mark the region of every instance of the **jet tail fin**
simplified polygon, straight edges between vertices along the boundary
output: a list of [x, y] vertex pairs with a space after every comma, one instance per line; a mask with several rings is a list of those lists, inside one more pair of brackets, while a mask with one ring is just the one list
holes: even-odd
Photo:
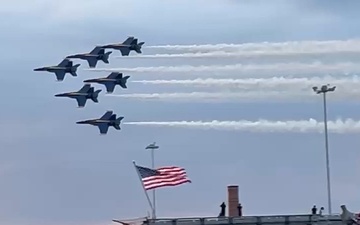
[[116, 128], [114, 129], [120, 130], [121, 128], [120, 129], [120, 124], [122, 120], [123, 118], [124, 120], [124, 117], [120, 117], [116, 119], [114, 127]]
[[130, 76], [126, 76], [122, 78], [122, 82], [120, 84], [121, 87], [125, 89], [127, 88], [126, 82], [127, 84], [127, 79], [131, 77]]
[[146, 42], [141, 42], [138, 44], [137, 45], [135, 49], [136, 52], [140, 54], [142, 53], [141, 49], [143, 44]]
[[132, 45], [130, 44], [134, 41], [134, 37], [130, 36], [121, 44], [128, 45]]
[[109, 63], [109, 59], [108, 61], [110, 54], [113, 52], [111, 51], [108, 52], [103, 55], [102, 61], [107, 64]]
[[76, 72], [78, 68], [80, 65], [81, 64], [77, 64], [71, 67], [71, 69], [70, 74], [75, 77], [77, 76], [77, 73]]
[[97, 104], [98, 102], [98, 96], [101, 91], [102, 90], [98, 90], [94, 92], [93, 92], [91, 97], [92, 101], [96, 102]]
[[114, 124], [114, 128], [117, 130], [121, 130], [121, 128], [119, 124]]

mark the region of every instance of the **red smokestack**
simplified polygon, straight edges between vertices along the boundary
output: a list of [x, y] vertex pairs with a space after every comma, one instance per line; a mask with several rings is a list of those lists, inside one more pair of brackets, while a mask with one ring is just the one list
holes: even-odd
[[236, 185], [232, 185], [228, 186], [228, 216], [230, 217], [234, 217], [238, 216], [238, 207], [239, 201], [238, 186]]

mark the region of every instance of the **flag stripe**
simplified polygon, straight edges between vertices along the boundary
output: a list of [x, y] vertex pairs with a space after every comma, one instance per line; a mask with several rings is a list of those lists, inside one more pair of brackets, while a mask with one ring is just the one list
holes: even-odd
[[163, 168], [159, 168], [161, 169], [157, 169], [157, 171], [167, 173], [177, 173], [185, 171], [185, 170], [181, 168], [171, 169]]
[[187, 179], [186, 180], [182, 180], [177, 182], [171, 183], [161, 184], [149, 186], [148, 187], [146, 190], [151, 190], [151, 189], [163, 187], [168, 186], [175, 186], [180, 185], [186, 183], [191, 183], [191, 181]]
[[159, 179], [170, 179], [175, 177], [186, 176], [186, 173], [185, 172], [181, 172], [181, 173], [172, 174], [156, 175], [150, 177], [142, 178], [143, 182], [146, 182]]
[[185, 169], [180, 167], [174, 166], [164, 166], [166, 167], [161, 167], [155, 170], [143, 167], [137, 167], [138, 169], [142, 169], [142, 171], [147, 170], [147, 172], [141, 173], [141, 170], [140, 173], [142, 177], [142, 181], [145, 189], [147, 190], [168, 186], [175, 186], [189, 182], [190, 183], [192, 182], [191, 181], [187, 176]]
[[182, 176], [178, 177], [173, 177], [164, 179], [162, 178], [144, 182], [144, 186], [145, 186], [161, 183], [166, 183], [177, 182], [179, 180], [187, 179], [187, 177], [185, 176]]
[[175, 181], [179, 179], [186, 178], [186, 175], [183, 175], [179, 176], [172, 176], [160, 177], [152, 179], [143, 180], [144, 185], [147, 185], [152, 183], [163, 182], [170, 182]]
[[174, 171], [179, 170], [185, 170], [183, 168], [171, 166], [167, 166], [165, 167], [160, 167], [156, 170], [170, 170]]

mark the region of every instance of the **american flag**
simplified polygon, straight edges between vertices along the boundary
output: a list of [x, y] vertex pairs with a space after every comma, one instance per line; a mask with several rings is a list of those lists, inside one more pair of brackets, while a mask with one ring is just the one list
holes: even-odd
[[185, 169], [180, 167], [174, 166], [161, 167], [156, 169], [151, 169], [146, 167], [138, 166], [136, 164], [136, 169], [138, 170], [141, 177], [145, 190], [155, 189], [156, 188], [168, 186], [175, 186], [186, 183], [191, 183], [191, 180], [187, 177]]

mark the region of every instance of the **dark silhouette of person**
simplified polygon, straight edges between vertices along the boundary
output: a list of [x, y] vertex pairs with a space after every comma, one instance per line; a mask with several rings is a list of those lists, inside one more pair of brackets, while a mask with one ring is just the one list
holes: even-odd
[[315, 204], [312, 209], [312, 214], [315, 215], [317, 214], [317, 209]]
[[239, 203], [237, 207], [238, 209], [238, 216], [241, 217], [242, 215], [242, 205]]
[[224, 202], [220, 205], [221, 209], [221, 210], [218, 217], [224, 217], [225, 215], [226, 206]]

